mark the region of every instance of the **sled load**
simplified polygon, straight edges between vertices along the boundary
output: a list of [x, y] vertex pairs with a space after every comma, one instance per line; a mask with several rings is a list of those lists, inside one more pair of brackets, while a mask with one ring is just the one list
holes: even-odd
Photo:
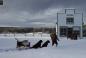
[[21, 41], [17, 40], [17, 43], [16, 48], [30, 48], [30, 42], [27, 41], [29, 40], [25, 40]]

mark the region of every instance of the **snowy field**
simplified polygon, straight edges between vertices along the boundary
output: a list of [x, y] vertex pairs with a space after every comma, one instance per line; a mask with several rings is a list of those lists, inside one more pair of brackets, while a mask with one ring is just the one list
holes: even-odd
[[60, 39], [58, 47], [53, 46], [52, 48], [51, 43], [49, 43], [48, 47], [36, 49], [32, 49], [22, 50], [17, 50], [16, 47], [16, 42], [15, 38], [18, 38], [16, 39], [23, 41], [21, 40], [26, 39], [31, 42], [31, 46], [37, 42], [38, 40], [42, 39], [43, 40], [43, 44], [46, 40], [50, 40], [51, 42], [50, 37], [50, 35], [48, 34], [34, 33], [36, 34], [30, 33], [26, 33], [28, 34], [15, 34], [15, 37], [14, 34], [0, 34], [0, 58], [86, 58], [86, 39], [84, 38], [85, 39], [73, 40], [68, 40], [65, 38]]

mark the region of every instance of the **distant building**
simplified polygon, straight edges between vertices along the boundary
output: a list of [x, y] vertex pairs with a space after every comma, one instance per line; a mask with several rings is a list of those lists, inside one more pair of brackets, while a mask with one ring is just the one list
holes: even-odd
[[82, 31], [83, 17], [83, 13], [76, 13], [76, 9], [65, 9], [64, 13], [57, 13], [57, 28], [56, 29], [58, 38], [62, 37], [66, 37], [70, 36], [70, 34], [74, 33], [72, 32], [77, 32], [78, 37], [82, 38], [83, 36], [82, 35]]

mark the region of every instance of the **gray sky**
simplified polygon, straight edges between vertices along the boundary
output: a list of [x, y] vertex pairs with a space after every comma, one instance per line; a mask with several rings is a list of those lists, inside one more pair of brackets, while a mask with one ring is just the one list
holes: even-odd
[[[81, 11], [82, 12], [83, 10], [84, 14], [84, 18], [86, 17], [85, 13], [86, 11], [85, 9], [86, 5], [86, 0], [4, 0], [4, 5], [2, 5], [4, 6], [0, 5], [0, 26], [20, 26], [24, 27], [37, 26], [48, 26], [52, 27], [50, 26], [55, 26], [56, 20], [56, 13], [61, 11], [62, 9], [67, 8], [75, 8]], [[86, 20], [84, 19], [85, 24], [86, 22]]]

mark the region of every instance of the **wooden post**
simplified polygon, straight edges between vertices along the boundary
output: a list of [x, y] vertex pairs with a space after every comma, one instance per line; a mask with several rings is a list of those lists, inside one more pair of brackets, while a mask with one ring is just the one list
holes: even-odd
[[3, 0], [0, 0], [0, 5], [3, 5]]

